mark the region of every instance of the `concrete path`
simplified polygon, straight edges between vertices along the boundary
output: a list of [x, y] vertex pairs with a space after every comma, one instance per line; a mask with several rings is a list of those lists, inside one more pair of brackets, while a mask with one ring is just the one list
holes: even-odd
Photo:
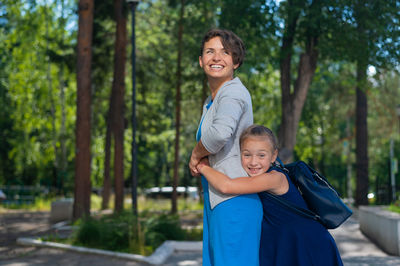
[[384, 252], [373, 243], [365, 236], [361, 232], [359, 229], [359, 224], [356, 217], [352, 217], [338, 228], [330, 231], [337, 244], [343, 261], [345, 266], [364, 266], [369, 265], [373, 266], [394, 265], [400, 265], [400, 257], [392, 256], [389, 255]]
[[[80, 265], [107, 266], [105, 265], [120, 266], [124, 265], [131, 266], [146, 265], [141, 263], [108, 257], [47, 248], [40, 248], [17, 246], [12, 238], [16, 236], [18, 231], [18, 235], [25, 232], [22, 228], [26, 228], [25, 236], [43, 233], [49, 229], [44, 226], [36, 225], [33, 230], [32, 221], [39, 223], [47, 217], [42, 213], [39, 218], [31, 214], [24, 216], [25, 220], [19, 223], [19, 227], [15, 224], [8, 224], [7, 222], [12, 220], [16, 222], [16, 217], [10, 220], [4, 220], [0, 213], [0, 265], [14, 266], [37, 265], [45, 266], [56, 265]], [[356, 215], [347, 221], [337, 229], [330, 231], [335, 239], [339, 249], [345, 266], [367, 266], [400, 265], [400, 257], [390, 256], [383, 252], [360, 232]], [[175, 252], [167, 261], [164, 266], [194, 266], [201, 265], [202, 261], [201, 256], [201, 251], [193, 252]]]

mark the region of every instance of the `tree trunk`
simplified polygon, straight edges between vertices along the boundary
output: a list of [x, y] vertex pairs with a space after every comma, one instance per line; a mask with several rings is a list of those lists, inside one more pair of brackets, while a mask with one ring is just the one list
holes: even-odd
[[296, 32], [297, 23], [301, 9], [295, 8], [289, 12], [281, 48], [281, 58], [280, 62], [282, 102], [282, 111], [281, 124], [279, 134], [280, 149], [279, 156], [285, 164], [293, 160], [293, 152], [296, 142], [296, 135], [303, 108], [312, 79], [315, 72], [318, 57], [317, 46], [317, 42], [318, 36], [307, 35], [307, 43], [305, 51], [300, 57], [297, 76], [292, 94], [291, 89], [291, 82], [292, 78], [291, 67], [294, 40]]
[[352, 179], [352, 166], [351, 147], [352, 147], [351, 142], [352, 137], [351, 135], [350, 116], [347, 116], [346, 123], [346, 128], [347, 146], [345, 150], [346, 156], [346, 167], [347, 173], [346, 177], [347, 185], [347, 197], [352, 203], [353, 197], [353, 191], [351, 179]]
[[115, 100], [113, 125], [114, 139], [114, 177], [115, 199], [115, 212], [119, 212], [123, 210], [124, 194], [124, 118], [124, 105], [125, 83], [126, 46], [127, 44], [127, 39], [126, 18], [124, 10], [124, 0], [114, 0], [115, 15], [116, 21], [116, 38], [114, 60], [114, 71], [113, 90], [115, 93]]
[[368, 199], [367, 197], [369, 184], [368, 175], [368, 140], [367, 117], [367, 101], [365, 83], [366, 85], [366, 77], [367, 65], [357, 62], [357, 77], [356, 100], [356, 189], [355, 206], [368, 205]]
[[[51, 118], [50, 116], [51, 123], [52, 139], [52, 143], [55, 157], [53, 167], [54, 165], [54, 173], [52, 185], [57, 188], [57, 194], [60, 194], [59, 180], [59, 152], [57, 146], [58, 135], [57, 131], [56, 122], [57, 118], [56, 117], [56, 112], [55, 101], [53, 95], [53, 85], [51, 73], [51, 61], [49, 57], [47, 64], [47, 71], [46, 76], [48, 83], [48, 90], [50, 102], [50, 110]], [[46, 8], [45, 16], [46, 24], [45, 22], [46, 42], [46, 53], [49, 53], [49, 21], [48, 12]]]
[[112, 125], [111, 127], [112, 122], [113, 114], [112, 114], [114, 106], [114, 101], [113, 92], [111, 92], [111, 95], [109, 104], [109, 108], [107, 116], [106, 124], [106, 131], [105, 148], [104, 171], [103, 187], [102, 196], [102, 209], [108, 209], [111, 191], [111, 180], [110, 173], [111, 147], [112, 129]]
[[369, 53], [368, 48], [368, 33], [366, 29], [368, 22], [366, 6], [360, 1], [356, 3], [354, 12], [357, 26], [357, 41], [359, 45], [359, 51], [357, 51], [356, 64], [357, 69], [356, 78], [357, 82], [356, 95], [356, 185], [355, 206], [368, 205], [368, 199], [367, 197], [369, 184], [368, 175], [368, 149], [367, 114], [367, 99], [366, 95], [367, 87], [367, 80], [368, 56]]
[[91, 126], [90, 128], [91, 118], [91, 63], [92, 51], [91, 46], [92, 42], [93, 20], [94, 0], [80, 0], [78, 6], [79, 21], [77, 53], [77, 109], [76, 132], [76, 145], [75, 168], [75, 181], [73, 217], [76, 219], [90, 215], [90, 205], [91, 185], [90, 178], [91, 172], [90, 163], [91, 159], [90, 146]]
[[[60, 135], [59, 139], [60, 145], [60, 160], [59, 164], [60, 180], [60, 186], [62, 194], [65, 194], [64, 189], [64, 182], [67, 172], [68, 163], [66, 143], [67, 138], [66, 137], [66, 111], [65, 90], [64, 69], [65, 65], [61, 63], [59, 74], [60, 97], [61, 117]], [[63, 29], [65, 28], [66, 20], [64, 17], [64, 0], [61, 0], [61, 28]], [[64, 46], [64, 31], [62, 31], [61, 36], [61, 42]]]
[[180, 138], [181, 108], [181, 78], [182, 72], [181, 68], [182, 48], [183, 28], [184, 10], [184, 0], [181, 0], [181, 4], [179, 24], [178, 35], [178, 46], [177, 69], [177, 75], [176, 73], [177, 78], [176, 97], [175, 102], [176, 110], [175, 108], [176, 113], [175, 138], [175, 147], [174, 170], [173, 183], [172, 202], [172, 206], [171, 213], [177, 213], [177, 189], [179, 177], [179, 145]]

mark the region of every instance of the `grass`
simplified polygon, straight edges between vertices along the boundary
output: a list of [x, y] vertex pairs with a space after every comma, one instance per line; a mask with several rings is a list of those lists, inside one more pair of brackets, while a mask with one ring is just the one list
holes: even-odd
[[[196, 200], [189, 198], [178, 198], [178, 205], [179, 215], [174, 215], [170, 214], [171, 208], [171, 199], [159, 199], [147, 198], [143, 196], [138, 196], [138, 217], [134, 216], [131, 211], [131, 200], [129, 196], [125, 197], [124, 211], [119, 214], [105, 214], [97, 211], [101, 210], [102, 197], [94, 194], [91, 197], [91, 211], [96, 212], [92, 216], [86, 219], [80, 219], [73, 224], [77, 229], [69, 238], [65, 239], [61, 238], [56, 233], [41, 240], [87, 247], [96, 248], [114, 251], [146, 255], [150, 255], [154, 250], [166, 240], [193, 240], [200, 241], [202, 238], [202, 213], [203, 205]], [[29, 204], [0, 205], [0, 212], [6, 212], [11, 209], [30, 211], [50, 211], [52, 201], [59, 199], [55, 197], [37, 197], [33, 203]], [[114, 197], [110, 198], [110, 208], [113, 209]]]
[[200, 241], [202, 238], [202, 229], [196, 228], [187, 229], [182, 226], [180, 216], [167, 213], [152, 213], [144, 211], [137, 217], [133, 215], [130, 211], [124, 211], [117, 214], [109, 214], [89, 217], [85, 219], [80, 219], [74, 223], [77, 229], [74, 232], [68, 239], [62, 239], [55, 234], [49, 236], [43, 240], [56, 242], [92, 248], [145, 255], [149, 255], [166, 240], [195, 240]]
[[[56, 233], [43, 238], [41, 240], [86, 247], [145, 255], [150, 255], [160, 245], [167, 240], [193, 240], [200, 241], [202, 238], [202, 213], [203, 205], [196, 200], [189, 198], [178, 198], [178, 205], [179, 214], [175, 215], [170, 214], [171, 208], [171, 199], [162, 199], [147, 198], [143, 196], [138, 196], [138, 217], [134, 216], [131, 211], [131, 200], [129, 196], [125, 197], [124, 211], [119, 214], [105, 214], [106, 212], [98, 212], [101, 208], [102, 198], [94, 193], [91, 197], [91, 211], [94, 211], [93, 216], [86, 219], [80, 219], [73, 224], [77, 228], [69, 238], [62, 238]], [[57, 197], [37, 197], [33, 203], [29, 204], [18, 204], [0, 205], [0, 213], [9, 211], [11, 209], [15, 210], [34, 211], [50, 211], [52, 202], [58, 199]], [[110, 207], [112, 210], [114, 203], [114, 197], [110, 198]]]
[[[141, 195], [138, 199], [138, 212], [149, 211], [171, 211], [171, 199], [159, 199], [147, 198]], [[178, 198], [178, 210], [183, 211], [203, 211], [203, 205], [196, 200], [188, 198]], [[126, 203], [125, 209], [130, 209], [131, 207], [130, 199]]]
[[18, 204], [14, 203], [8, 204], [4, 204], [0, 205], [0, 213], [11, 209], [13, 210], [17, 210], [38, 211], [50, 211], [51, 206], [51, 202], [56, 198], [40, 197], [36, 197], [33, 203], [24, 203]]
[[[38, 196], [40, 197], [36, 197], [33, 203], [23, 203], [18, 204], [14, 203], [5, 205], [5, 204], [0, 205], [0, 212], [8, 211], [6, 210], [11, 209], [19, 210], [36, 211], [50, 211], [52, 202], [60, 198], [58, 197]], [[138, 212], [149, 211], [170, 211], [171, 207], [171, 199], [165, 199], [163, 198], [159, 199], [147, 198], [143, 196], [138, 196]], [[196, 200], [189, 198], [178, 198], [178, 210], [189, 211], [202, 211], [203, 205]], [[91, 211], [97, 211], [101, 209], [102, 200], [101, 196], [92, 193], [91, 198]], [[124, 209], [129, 210], [131, 209], [131, 200], [130, 196], [126, 196]], [[109, 208], [113, 210], [114, 203], [114, 199], [112, 195], [109, 203]]]
[[[51, 209], [51, 203], [56, 200], [60, 198], [61, 197], [56, 197], [38, 196], [40, 197], [36, 197], [33, 203], [23, 203], [18, 204], [14, 203], [10, 204], [4, 204], [0, 205], [0, 213], [5, 212], [10, 209], [15, 210], [37, 211], [50, 211]], [[101, 209], [101, 197], [97, 195], [93, 194], [91, 196], [91, 209], [95, 211]]]
[[387, 209], [388, 210], [392, 212], [400, 213], [400, 201], [396, 201], [396, 202], [391, 204]]

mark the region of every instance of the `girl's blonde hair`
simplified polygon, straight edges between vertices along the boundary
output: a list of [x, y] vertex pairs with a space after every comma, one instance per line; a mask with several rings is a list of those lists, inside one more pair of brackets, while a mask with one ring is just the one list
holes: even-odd
[[253, 137], [267, 137], [268, 139], [271, 143], [273, 147], [274, 151], [279, 149], [277, 139], [273, 133], [270, 129], [264, 126], [260, 125], [252, 125], [243, 131], [241, 135], [239, 140], [240, 146], [241, 147], [243, 142], [248, 138]]

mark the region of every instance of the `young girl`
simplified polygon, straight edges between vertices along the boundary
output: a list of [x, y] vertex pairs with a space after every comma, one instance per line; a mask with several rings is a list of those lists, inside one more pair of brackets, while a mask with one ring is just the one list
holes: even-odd
[[[302, 265], [306, 266], [313, 265], [321, 266], [334, 265], [343, 265], [341, 258], [334, 240], [326, 228], [318, 222], [301, 216], [268, 199], [262, 192], [259, 195], [262, 202], [264, 215], [262, 226], [260, 249], [260, 265], [274, 265], [285, 266]], [[208, 166], [207, 160], [203, 160], [198, 166], [198, 170], [214, 188], [225, 194], [241, 194], [256, 193], [266, 191], [279, 196], [303, 208], [308, 208], [299, 192], [285, 173], [279, 168], [273, 166], [278, 154], [277, 141], [271, 130], [263, 126], [253, 125], [246, 129], [240, 137], [241, 161], [243, 167], [250, 177], [243, 177], [232, 179]]]

